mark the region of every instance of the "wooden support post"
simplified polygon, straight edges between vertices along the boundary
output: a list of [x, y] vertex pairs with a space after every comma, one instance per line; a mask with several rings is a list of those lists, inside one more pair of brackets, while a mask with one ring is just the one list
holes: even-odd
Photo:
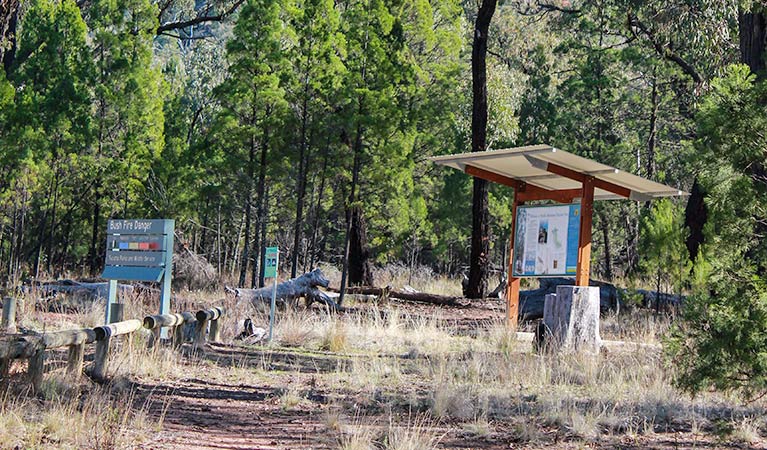
[[153, 348], [158, 347], [160, 343], [161, 327], [158, 327], [151, 330], [150, 338], [148, 344], [148, 348]]
[[2, 358], [0, 361], [0, 377], [3, 381], [0, 381], [0, 392], [7, 390], [10, 384], [10, 370], [13, 359], [9, 358]]
[[184, 328], [186, 324], [182, 323], [177, 325], [173, 328], [173, 336], [172, 345], [174, 349], [176, 349], [182, 346], [184, 341]]
[[507, 307], [507, 325], [511, 330], [516, 330], [518, 321], [520, 281], [521, 279], [513, 276], [515, 233], [518, 206], [523, 203], [519, 200], [519, 190], [515, 189], [514, 194], [514, 199], [512, 205], [512, 223], [509, 248], [507, 287], [506, 293]]
[[68, 351], [67, 367], [66, 371], [73, 381], [77, 382], [81, 376], [84, 356], [85, 343], [70, 345]]
[[45, 359], [45, 348], [40, 348], [29, 358], [28, 367], [28, 373], [33, 393], [39, 393], [41, 389], [44, 371]]
[[208, 320], [207, 318], [202, 320], [198, 318], [197, 323], [195, 328], [195, 332], [193, 345], [195, 350], [201, 347], [205, 344]]
[[12, 297], [5, 297], [3, 300], [2, 325], [1, 331], [8, 333], [16, 333], [16, 323], [15, 319], [16, 311], [16, 299]]
[[220, 333], [219, 320], [221, 319], [215, 319], [210, 322], [210, 332], [209, 341], [212, 342], [219, 342], [220, 338]]
[[581, 203], [581, 214], [579, 236], [579, 244], [576, 277], [576, 286], [589, 286], [591, 249], [591, 244], [593, 213], [594, 189], [594, 177], [586, 176], [583, 181]]
[[107, 335], [101, 340], [97, 341], [93, 368], [92, 373], [93, 377], [100, 380], [105, 378], [107, 372], [109, 355], [111, 336]]

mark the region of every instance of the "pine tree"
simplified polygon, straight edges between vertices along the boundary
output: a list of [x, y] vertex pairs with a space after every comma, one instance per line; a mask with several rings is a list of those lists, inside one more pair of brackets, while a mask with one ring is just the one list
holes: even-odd
[[[215, 91], [221, 103], [223, 119], [220, 123], [227, 126], [230, 139], [227, 145], [234, 148], [228, 155], [230, 166], [238, 175], [238, 185], [243, 187], [244, 244], [239, 266], [239, 285], [244, 287], [249, 264], [252, 259], [254, 275], [259, 259], [257, 255], [263, 245], [261, 229], [265, 226], [267, 160], [270, 150], [277, 147], [276, 143], [281, 137], [277, 132], [286, 112], [285, 92], [281, 84], [282, 70], [287, 66], [280, 38], [286, 24], [280, 14], [281, 4], [275, 0], [251, 0], [243, 7], [234, 30], [234, 36], [227, 46], [227, 55], [230, 60], [229, 76]], [[255, 226], [251, 227], [253, 202], [256, 206], [256, 217]], [[255, 200], [252, 199], [257, 168], [258, 172]], [[257, 282], [254, 276], [250, 284]]]

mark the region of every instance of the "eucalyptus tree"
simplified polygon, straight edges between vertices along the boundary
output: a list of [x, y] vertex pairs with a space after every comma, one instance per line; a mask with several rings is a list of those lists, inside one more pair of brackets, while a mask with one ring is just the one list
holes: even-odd
[[[478, 10], [474, 24], [471, 61], [472, 79], [472, 119], [471, 152], [481, 152], [487, 150], [487, 126], [488, 108], [487, 85], [487, 66], [486, 62], [489, 30], [491, 22], [497, 6], [497, 0], [484, 0], [478, 3]], [[487, 289], [490, 246], [489, 241], [489, 224], [488, 181], [474, 177], [473, 182], [472, 207], [472, 227], [468, 282], [464, 294], [470, 298], [481, 298], [486, 296]]]

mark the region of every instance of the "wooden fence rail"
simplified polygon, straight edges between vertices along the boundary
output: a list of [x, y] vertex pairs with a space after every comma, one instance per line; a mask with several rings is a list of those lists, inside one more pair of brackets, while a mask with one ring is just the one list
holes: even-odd
[[[96, 343], [94, 362], [91, 371], [91, 376], [96, 379], [105, 379], [108, 371], [111, 343], [115, 337], [133, 333], [142, 328], [152, 331], [154, 339], [150, 340], [150, 345], [154, 345], [159, 337], [159, 332], [162, 327], [171, 327], [173, 331], [172, 345], [176, 349], [184, 343], [184, 325], [196, 322], [192, 341], [195, 349], [205, 343], [208, 323], [210, 323], [210, 341], [215, 342], [219, 340], [219, 319], [224, 313], [224, 308], [218, 307], [199, 311], [195, 314], [188, 312], [173, 314], [147, 316], [143, 320], [133, 319], [88, 329], [69, 330], [29, 335], [7, 334], [0, 337], [0, 374], [3, 389], [8, 387], [11, 362], [16, 359], [29, 359], [28, 375], [33, 392], [39, 392], [42, 384], [46, 354], [46, 350], [68, 347], [67, 374], [76, 381], [82, 374], [85, 349], [86, 344]], [[15, 324], [15, 301], [4, 299], [2, 330], [7, 333], [11, 324]]]
[[184, 341], [184, 325], [196, 321], [195, 317], [190, 311], [177, 314], [153, 315], [145, 316], [143, 323], [144, 328], [152, 331], [153, 339], [151, 343], [159, 341], [161, 327], [168, 327], [172, 328], [173, 332], [172, 344], [174, 348], [180, 347]]

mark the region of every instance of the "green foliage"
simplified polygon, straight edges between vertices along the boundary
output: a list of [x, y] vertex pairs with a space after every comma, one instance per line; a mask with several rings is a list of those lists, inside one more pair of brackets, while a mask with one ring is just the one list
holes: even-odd
[[714, 81], [711, 92], [704, 101], [699, 116], [700, 138], [698, 143], [703, 180], [709, 195], [706, 201], [709, 217], [703, 254], [696, 263], [695, 279], [696, 293], [687, 303], [682, 322], [672, 340], [671, 352], [680, 367], [676, 383], [692, 393], [711, 388], [737, 392], [747, 399], [767, 393], [767, 341], [764, 334], [767, 329], [767, 244], [764, 239], [767, 220], [767, 187], [764, 176], [767, 123], [763, 113], [763, 106], [767, 100], [767, 83], [757, 81], [746, 66], [731, 66], [724, 77]]
[[703, 290], [688, 300], [683, 315], [683, 322], [674, 331], [668, 350], [673, 356], [672, 360], [676, 368], [676, 384], [692, 394], [712, 388], [739, 393], [746, 401], [767, 394], [767, 335], [764, 331], [767, 327], [767, 287], [763, 279], [750, 273], [749, 268], [740, 266], [737, 275], [731, 273], [726, 276], [709, 278], [708, 287], [709, 291]]
[[[223, 276], [238, 272], [246, 242], [255, 242], [257, 230], [245, 228], [248, 221], [266, 224], [266, 239], [308, 266], [320, 261], [340, 263], [347, 211], [359, 206], [366, 222], [371, 258], [380, 263], [424, 264], [455, 275], [467, 261], [471, 179], [460, 172], [435, 166], [426, 157], [468, 150], [471, 109], [470, 47], [475, 9], [455, 0], [247, 0], [229, 20], [176, 29], [181, 39], [155, 35], [159, 24], [194, 14], [194, 2], [157, 3], [150, 0], [96, 0], [88, 2], [32, 0], [22, 14], [16, 62], [6, 77], [0, 74], [0, 232], [0, 273], [16, 276], [41, 262], [80, 273], [86, 261], [98, 273], [105, 219], [126, 216], [175, 217], [181, 241], [213, 261]], [[709, 85], [697, 84], [630, 19], [645, 23], [653, 35], [710, 80], [734, 57], [735, 5], [718, 0], [703, 11], [688, 2], [610, 0], [578, 3], [578, 14], [526, 9], [518, 2], [499, 7], [491, 25], [488, 67], [490, 147], [548, 143], [684, 189], [690, 185], [695, 171], [705, 169], [712, 214], [707, 252], [693, 271], [696, 287], [724, 267], [746, 258], [758, 267], [763, 248], [738, 236], [754, 232], [753, 217], [763, 217], [763, 204], [750, 200], [765, 194], [754, 176], [764, 144], [759, 103], [745, 101], [764, 94], [744, 73], [711, 84], [715, 92], [701, 104], [696, 96]], [[679, 292], [683, 267], [678, 208], [645, 210], [627, 202], [598, 203], [595, 219], [594, 275], [618, 274], [656, 279], [658, 273]], [[510, 224], [510, 189], [492, 185], [490, 195], [492, 262], [501, 266]], [[360, 165], [356, 204], [348, 203], [355, 155]], [[698, 105], [702, 140], [698, 148], [691, 145]], [[717, 238], [733, 248], [719, 258], [712, 255]], [[209, 14], [225, 12], [230, 3], [214, 2]], [[264, 172], [264, 195], [257, 195], [261, 168]], [[648, 249], [639, 265], [640, 247]], [[299, 192], [305, 193], [301, 212]]]
[[656, 291], [662, 292], [662, 282], [673, 288], [672, 292], [681, 294], [682, 290], [686, 283], [687, 275], [691, 268], [684, 241], [686, 237], [684, 232], [682, 210], [667, 199], [655, 201], [649, 213], [643, 218], [642, 225], [641, 262], [643, 268], [655, 283]]

